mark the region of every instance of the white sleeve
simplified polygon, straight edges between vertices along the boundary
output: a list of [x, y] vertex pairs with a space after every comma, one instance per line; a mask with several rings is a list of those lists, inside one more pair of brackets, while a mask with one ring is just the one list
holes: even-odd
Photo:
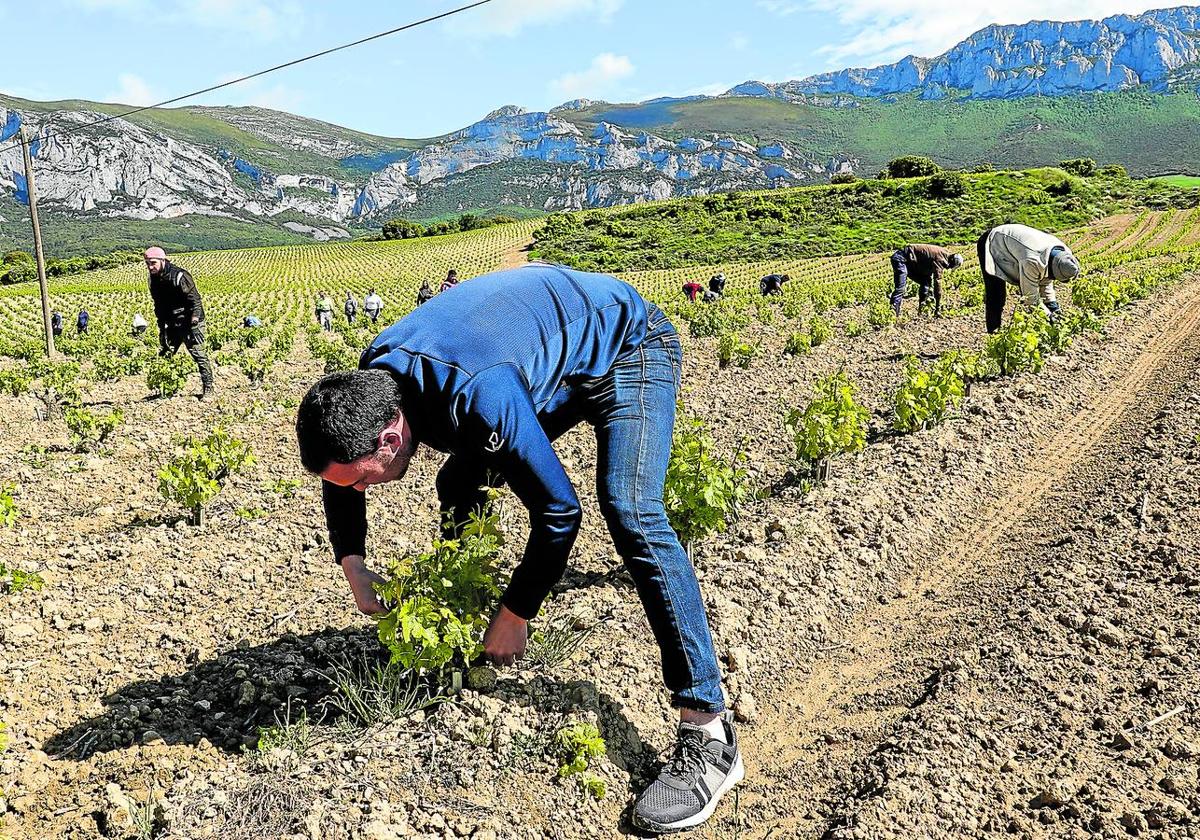
[[1020, 275], [1019, 280], [1020, 290], [1029, 308], [1036, 309], [1041, 306], [1043, 283], [1053, 283], [1049, 280], [1047, 272], [1035, 256], [1030, 256], [1021, 261], [1019, 271]]

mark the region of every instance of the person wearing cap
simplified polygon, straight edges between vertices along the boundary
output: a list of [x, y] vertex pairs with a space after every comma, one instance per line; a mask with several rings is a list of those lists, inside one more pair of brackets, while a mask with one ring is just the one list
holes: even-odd
[[457, 272], [455, 269], [450, 269], [445, 280], [442, 283], [439, 291], [444, 292], [455, 286], [459, 283]]
[[181, 345], [186, 347], [199, 369], [202, 385], [201, 399], [208, 399], [214, 392], [214, 372], [205, 348], [205, 314], [200, 294], [192, 277], [186, 270], [170, 262], [162, 247], [151, 247], [145, 251], [144, 257], [149, 276], [149, 286], [159, 330], [160, 356], [170, 356], [177, 352]]
[[131, 322], [133, 335], [139, 337], [145, 333], [149, 325], [143, 315], [138, 311], [133, 317]]
[[943, 271], [953, 269], [962, 265], [962, 257], [943, 247], [926, 244], [911, 244], [893, 253], [891, 260], [894, 277], [894, 289], [891, 299], [891, 305], [897, 317], [899, 317], [909, 278], [919, 283], [919, 314], [925, 310], [931, 296], [934, 304], [934, 318], [941, 316], [941, 277]]
[[62, 336], [64, 320], [61, 312], [55, 310], [51, 316], [51, 326], [52, 332], [55, 337]]
[[1028, 306], [1032, 309], [1041, 308], [1049, 314], [1052, 322], [1057, 320], [1060, 310], [1054, 285], [1055, 281], [1070, 281], [1079, 275], [1080, 264], [1067, 245], [1051, 234], [1022, 224], [1005, 224], [990, 229], [979, 238], [977, 246], [984, 283], [984, 295], [987, 333], [993, 333], [1000, 329], [1009, 285], [1018, 286]]

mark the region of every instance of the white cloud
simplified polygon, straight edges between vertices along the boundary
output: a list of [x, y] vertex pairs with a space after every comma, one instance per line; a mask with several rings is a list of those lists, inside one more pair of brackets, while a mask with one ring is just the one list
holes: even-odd
[[757, 0], [756, 5], [770, 13], [783, 17], [792, 15], [805, 9], [805, 4], [798, 2], [791, 2], [791, 0]]
[[453, 32], [481, 37], [494, 36], [515, 36], [527, 27], [558, 23], [576, 17], [583, 16], [601, 23], [607, 23], [624, 4], [624, 0], [493, 0], [489, 4], [453, 17], [446, 22], [446, 26]]
[[818, 52], [827, 62], [827, 69], [834, 70], [852, 64], [856, 66], [873, 65], [895, 61], [907, 55], [933, 56], [943, 53], [972, 33], [990, 24], [1019, 24], [1034, 20], [1062, 20], [1095, 19], [1118, 13], [1139, 13], [1151, 7], [1147, 0], [1010, 0], [1003, 4], [982, 0], [964, 0], [951, 4], [940, 0], [787, 0], [758, 0], [758, 6], [778, 14], [789, 15], [799, 10], [830, 15], [851, 33], [846, 39], [823, 47]]
[[121, 73], [118, 79], [118, 88], [113, 92], [106, 95], [105, 100], [113, 103], [137, 106], [153, 105], [159, 98], [154, 95], [146, 81], [136, 74], [128, 73]]
[[730, 45], [733, 50], [738, 51], [743, 51], [750, 45], [750, 39], [744, 33], [735, 33], [730, 40]]
[[139, 20], [151, 20], [157, 26], [167, 29], [178, 27], [197, 27], [251, 36], [258, 40], [269, 41], [285, 37], [296, 37], [304, 27], [306, 20], [303, 8], [297, 0], [67, 0], [68, 5], [79, 7], [89, 12], [118, 14]]
[[614, 83], [633, 75], [635, 68], [628, 56], [619, 56], [612, 53], [602, 53], [594, 58], [586, 70], [568, 73], [550, 82], [550, 90], [566, 99], [585, 97], [592, 98], [602, 98], [606, 91], [612, 91]]

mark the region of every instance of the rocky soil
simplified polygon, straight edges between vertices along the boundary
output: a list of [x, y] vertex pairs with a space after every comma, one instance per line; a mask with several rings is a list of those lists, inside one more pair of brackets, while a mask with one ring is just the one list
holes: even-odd
[[[1085, 338], [1041, 375], [977, 386], [958, 418], [938, 429], [900, 438], [886, 434], [883, 407], [907, 354], [978, 344], [979, 317], [915, 322], [853, 340], [840, 335], [802, 359], [781, 356], [779, 335], [749, 370], [717, 370], [712, 341], [686, 339], [685, 404], [708, 423], [725, 452], [745, 446], [758, 496], [728, 533], [699, 546], [696, 561], [751, 775], [698, 837], [1124, 836], [1186, 837], [1197, 817], [1194, 676], [1198, 543], [1186, 523], [1199, 505], [1196, 372], [1200, 338], [1200, 283], [1193, 280], [1113, 320], [1106, 339]], [[3, 830], [15, 838], [171, 837], [176, 838], [591, 838], [628, 833], [624, 812], [673, 731], [649, 628], [604, 532], [593, 494], [594, 445], [580, 430], [564, 438], [560, 451], [585, 503], [586, 521], [571, 566], [542, 623], [580, 633], [581, 649], [557, 666], [529, 664], [403, 719], [363, 729], [340, 714], [329, 673], [374, 654], [373, 626], [355, 613], [346, 584], [330, 561], [316, 483], [297, 464], [290, 426], [296, 400], [319, 370], [301, 353], [256, 390], [234, 369], [220, 371], [221, 400], [147, 400], [139, 379], [96, 388], [89, 399], [121, 404], [127, 418], [108, 454], [70, 454], [61, 423], [35, 423], [31, 400], [0, 397], [0, 474], [17, 485], [21, 519], [0, 533], [0, 558], [45, 577], [45, 589], [0, 596], [0, 712], [12, 744], [1, 757]], [[861, 455], [836, 462], [830, 482], [806, 494], [793, 480], [783, 410], [803, 402], [816, 377], [845, 365], [876, 412], [874, 442]], [[157, 473], [178, 434], [203, 431], [220, 420], [251, 444], [259, 463], [225, 490], [203, 531], [189, 526], [156, 495]], [[371, 492], [371, 555], [375, 563], [424, 547], [433, 535], [435, 458], [425, 456], [404, 485]], [[552, 736], [565, 722], [596, 721], [609, 747], [598, 769], [610, 792], [599, 802], [557, 778]], [[290, 741], [259, 751], [259, 728], [289, 722]], [[511, 503], [502, 514], [512, 547], [523, 544], [523, 516]], [[293, 496], [268, 487], [280, 479], [301, 480]]]

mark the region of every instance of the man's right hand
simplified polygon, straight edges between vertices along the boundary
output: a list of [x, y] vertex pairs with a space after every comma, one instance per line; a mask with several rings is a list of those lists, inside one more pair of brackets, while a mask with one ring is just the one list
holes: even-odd
[[352, 555], [343, 558], [341, 562], [343, 572], [352, 589], [357, 607], [363, 613], [369, 615], [378, 615], [388, 611], [373, 588], [373, 584], [381, 584], [386, 582], [383, 578], [366, 567], [364, 557], [357, 555]]

